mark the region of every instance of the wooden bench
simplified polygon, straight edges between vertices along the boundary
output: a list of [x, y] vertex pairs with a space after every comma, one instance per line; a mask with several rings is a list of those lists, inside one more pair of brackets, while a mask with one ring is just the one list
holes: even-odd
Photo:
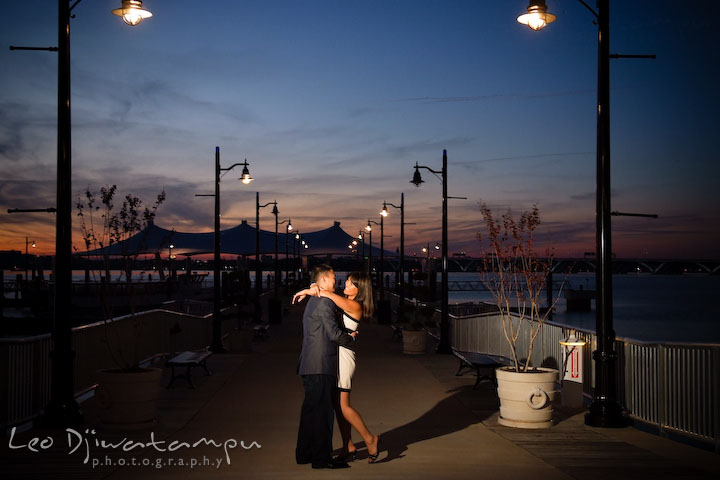
[[[467, 370], [475, 370], [476, 374], [476, 380], [473, 389], [476, 389], [483, 380], [490, 380], [497, 386], [497, 381], [495, 377], [495, 369], [502, 366], [511, 364], [510, 360], [503, 356], [464, 351], [460, 351], [453, 348], [453, 354], [460, 360], [460, 364], [455, 376], [462, 376]], [[487, 371], [482, 374], [481, 369]], [[486, 374], [489, 368], [490, 374]]]
[[[172, 375], [167, 387], [169, 389], [177, 378], [184, 378], [189, 384], [190, 388], [195, 388], [191, 378], [191, 372], [193, 368], [199, 366], [203, 368], [208, 376], [212, 374], [207, 367], [206, 362], [207, 358], [211, 356], [212, 352], [208, 350], [203, 350], [201, 351], [185, 351], [173, 357], [167, 361], [166, 366], [171, 366]], [[175, 374], [175, 367], [185, 367], [184, 373]]]
[[253, 328], [254, 335], [252, 336], [256, 339], [267, 339], [267, 338], [269, 331], [269, 325], [265, 324], [261, 324], [259, 325], [255, 325]]
[[402, 333], [403, 329], [402, 326], [395, 324], [391, 324], [391, 327], [393, 331], [391, 339], [395, 340], [396, 339], [401, 340], [402, 338]]

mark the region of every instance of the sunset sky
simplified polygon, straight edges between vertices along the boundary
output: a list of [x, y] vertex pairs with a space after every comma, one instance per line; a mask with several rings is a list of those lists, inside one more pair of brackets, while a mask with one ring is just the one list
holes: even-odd
[[[449, 151], [449, 195], [469, 198], [449, 201], [450, 252], [481, 253], [475, 234], [480, 228], [479, 202], [486, 202], [499, 213], [508, 208], [520, 212], [537, 203], [542, 217], [541, 240], [563, 257], [594, 251], [597, 46], [597, 28], [590, 13], [575, 0], [547, 0], [548, 9], [559, 18], [543, 31], [534, 32], [514, 20], [527, 6], [527, 0], [482, 1], [478, 0], [213, 0], [144, 0], [153, 17], [131, 28], [110, 13], [121, 0], [82, 0], [71, 23], [73, 196], [111, 184], [149, 201], [163, 188], [168, 196], [155, 221], [162, 227], [187, 232], [212, 231], [213, 199], [194, 196], [213, 191], [215, 146], [220, 146], [223, 167], [248, 159], [254, 182], [246, 186], [237, 181], [239, 168], [221, 182], [222, 229], [255, 218], [255, 191], [263, 204], [277, 199], [281, 220], [290, 217], [300, 232], [326, 228], [338, 220], [347, 233], [356, 234], [370, 218], [377, 221], [383, 200], [397, 204], [405, 191], [408, 254], [441, 239], [441, 183], [425, 170], [420, 189], [409, 183], [415, 162], [440, 170], [443, 148]], [[720, 131], [720, 48], [720, 3], [695, 0], [680, 2], [641, 0], [611, 3], [611, 53], [657, 54], [657, 60], [611, 60], [612, 209], [625, 212], [657, 213], [660, 219], [613, 217], [613, 251], [620, 257], [720, 258], [719, 169], [717, 142]], [[55, 204], [57, 93], [57, 53], [10, 51], [8, 45], [49, 46], [57, 45], [57, 1], [25, 0], [6, 3], [0, 23], [0, 250], [24, 250], [26, 236], [38, 243], [37, 254], [54, 252], [54, 216], [49, 214], [6, 214], [8, 208], [46, 208]], [[399, 242], [399, 217], [393, 209], [386, 222], [387, 244], [392, 251]], [[262, 210], [261, 228], [272, 229], [270, 209]]]

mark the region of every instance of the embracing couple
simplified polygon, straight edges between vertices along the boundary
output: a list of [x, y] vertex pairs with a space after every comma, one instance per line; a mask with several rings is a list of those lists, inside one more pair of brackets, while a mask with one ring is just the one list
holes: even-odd
[[[369, 463], [374, 463], [378, 456], [378, 437], [369, 431], [358, 412], [349, 404], [352, 379], [355, 369], [355, 354], [353, 346], [358, 333], [357, 328], [360, 321], [371, 318], [373, 311], [372, 287], [368, 275], [362, 272], [352, 272], [346, 280], [343, 295], [335, 294], [335, 275], [331, 266], [321, 265], [314, 268], [312, 286], [295, 294], [292, 301], [302, 301], [306, 296], [310, 296], [303, 317], [303, 338], [298, 373], [302, 377], [305, 393], [301, 414], [296, 451], [296, 460], [298, 464], [312, 463], [312, 468], [348, 468], [348, 461], [355, 459], [356, 447], [351, 440], [351, 427], [355, 429], [362, 437], [367, 448]], [[338, 457], [332, 458], [333, 409], [335, 412], [343, 441], [342, 452]], [[342, 325], [338, 323], [335, 313], [337, 309], [343, 310]]]

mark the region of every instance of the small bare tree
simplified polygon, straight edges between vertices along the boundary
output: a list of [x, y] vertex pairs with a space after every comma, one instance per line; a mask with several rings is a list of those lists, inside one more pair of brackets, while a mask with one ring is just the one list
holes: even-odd
[[[150, 207], [143, 207], [142, 202], [137, 196], [126, 194], [119, 211], [115, 211], [113, 202], [117, 189], [116, 184], [109, 187], [101, 187], [99, 194], [99, 202], [94, 192], [88, 187], [85, 192], [85, 198], [78, 198], [76, 202], [77, 215], [80, 219], [80, 226], [83, 242], [89, 257], [101, 262], [105, 273], [105, 282], [101, 281], [98, 290], [103, 319], [106, 327], [104, 341], [114, 362], [124, 370], [132, 370], [138, 367], [139, 360], [136, 347], [141, 323], [136, 317], [133, 285], [131, 281], [133, 264], [145, 247], [145, 236], [147, 229], [153, 222], [158, 208], [164, 202], [166, 195], [164, 191], [157, 195], [155, 203]], [[133, 323], [132, 333], [128, 339], [121, 338], [121, 333], [114, 323], [109, 321], [112, 317], [112, 304], [109, 300], [109, 255], [101, 250], [117, 244], [121, 245], [120, 252], [122, 258], [130, 311]], [[127, 240], [136, 234], [141, 234], [140, 241], [133, 249]], [[97, 281], [96, 271], [92, 270], [93, 278]], [[111, 334], [117, 341], [110, 341]]]
[[[534, 242], [534, 233], [540, 222], [539, 210], [535, 204], [530, 211], [523, 212], [517, 220], [509, 209], [497, 221], [488, 206], [483, 203], [480, 207], [487, 231], [485, 235], [478, 233], [478, 241], [487, 242], [489, 251], [485, 256], [484, 262], [483, 281], [495, 299], [502, 319], [504, 335], [509, 345], [517, 372], [527, 372], [532, 358], [534, 341], [558, 300], [565, 282], [564, 280], [553, 302], [545, 309], [541, 309], [541, 294], [552, 269], [553, 251], [548, 249], [542, 258], [537, 255]], [[518, 341], [522, 332], [529, 336], [527, 353], [523, 364], [518, 353]]]

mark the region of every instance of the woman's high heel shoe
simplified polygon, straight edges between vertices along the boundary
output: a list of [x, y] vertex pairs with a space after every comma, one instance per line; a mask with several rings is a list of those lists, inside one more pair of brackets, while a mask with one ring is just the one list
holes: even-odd
[[379, 437], [376, 443], [377, 449], [375, 454], [370, 454], [368, 450], [368, 463], [376, 463], [380, 450], [379, 445], [380, 447], [379, 439]]

